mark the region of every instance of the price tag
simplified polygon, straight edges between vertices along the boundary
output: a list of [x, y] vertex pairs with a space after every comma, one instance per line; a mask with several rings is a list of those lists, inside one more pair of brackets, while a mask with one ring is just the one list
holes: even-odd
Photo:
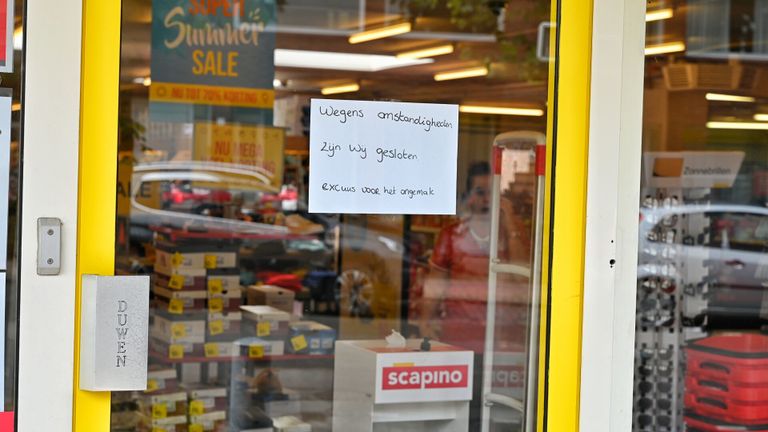
[[219, 350], [219, 345], [216, 343], [206, 343], [204, 346], [205, 353], [205, 357], [217, 357], [220, 355]]
[[146, 392], [152, 392], [158, 390], [159, 386], [157, 380], [153, 379], [149, 379], [147, 383], [147, 387]]
[[221, 334], [224, 332], [224, 328], [223, 321], [221, 320], [216, 320], [214, 321], [210, 321], [209, 324], [209, 331], [210, 335], [216, 335]]
[[217, 256], [215, 255], [205, 255], [204, 260], [205, 268], [208, 269], [216, 269], [217, 267]]
[[184, 258], [182, 254], [180, 252], [176, 252], [171, 258], [171, 263], [174, 268], [181, 266], [184, 262]]
[[298, 352], [304, 349], [308, 346], [306, 339], [304, 335], [299, 335], [292, 338], [291, 339], [291, 343], [293, 348], [295, 352]]
[[169, 346], [169, 358], [172, 359], [183, 359], [184, 357], [184, 346], [179, 344], [174, 344]]
[[248, 353], [248, 357], [251, 358], [260, 358], [264, 357], [264, 346], [262, 345], [250, 345], [249, 348]]
[[208, 280], [207, 285], [209, 293], [209, 294], [214, 295], [221, 294], [223, 291], [223, 281], [217, 278], [213, 278]]
[[190, 424], [189, 427], [188, 432], [204, 432], [204, 429], [202, 424], [194, 423], [192, 424]]
[[211, 298], [208, 300], [209, 312], [214, 313], [218, 313], [223, 311], [223, 299], [221, 298]]
[[168, 307], [168, 311], [169, 313], [178, 315], [183, 314], [184, 310], [184, 301], [181, 299], [177, 299], [173, 298], [175, 299], [170, 299], [170, 301]]
[[171, 332], [174, 339], [182, 338], [186, 336], [187, 334], [185, 325], [181, 323], [174, 323], [171, 327]]
[[193, 416], [197, 416], [201, 415], [205, 413], [205, 408], [203, 402], [199, 400], [194, 400], [190, 402], [189, 410], [189, 414]]
[[168, 286], [173, 289], [178, 290], [182, 289], [184, 285], [185, 279], [183, 275], [172, 275], [169, 281]]
[[260, 337], [265, 337], [270, 335], [271, 331], [271, 323], [269, 322], [259, 322], [257, 325], [257, 336]]
[[157, 419], [166, 418], [167, 416], [167, 407], [168, 406], [163, 403], [159, 403], [161, 404], [153, 404], [152, 407], [152, 418]]

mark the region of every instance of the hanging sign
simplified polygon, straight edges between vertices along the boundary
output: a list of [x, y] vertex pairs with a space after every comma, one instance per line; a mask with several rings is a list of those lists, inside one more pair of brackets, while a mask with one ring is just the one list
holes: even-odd
[[152, 41], [150, 101], [157, 102], [229, 106], [272, 109], [274, 98], [273, 88], [275, 35], [274, 31], [265, 31], [265, 27], [275, 20], [276, 9], [274, 0], [165, 0], [153, 2]]
[[195, 123], [194, 136], [194, 160], [200, 161], [236, 164], [241, 168], [250, 169], [261, 173], [267, 177], [267, 181], [273, 186], [281, 187], [283, 178], [283, 152], [285, 137], [285, 129], [267, 126], [223, 125], [207, 122]]
[[415, 214], [439, 214], [452, 215], [456, 213], [456, 191], [458, 136], [458, 105], [312, 99], [311, 103], [310, 146], [309, 212], [316, 213]]
[[14, 48], [13, 44], [14, 32], [14, 1], [10, 0], [0, 0], [0, 35], [4, 35], [0, 39], [0, 72], [9, 73], [13, 72], [13, 60]]
[[740, 169], [744, 156], [744, 152], [736, 151], [690, 151], [686, 152], [645, 152], [644, 157], [644, 173], [646, 186], [651, 187], [702, 188], [731, 188]]

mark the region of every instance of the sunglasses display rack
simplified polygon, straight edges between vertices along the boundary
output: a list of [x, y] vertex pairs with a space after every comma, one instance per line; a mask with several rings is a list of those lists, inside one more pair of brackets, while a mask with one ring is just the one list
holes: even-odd
[[709, 242], [709, 221], [705, 214], [672, 210], [681, 209], [691, 201], [702, 204], [702, 197], [709, 196], [701, 190], [686, 190], [678, 188], [656, 188], [643, 190], [641, 209], [643, 217], [639, 247], [640, 257], [638, 266], [634, 404], [633, 431], [671, 432], [684, 431], [683, 413], [684, 367], [684, 345], [686, 340], [703, 336], [701, 326], [705, 319], [708, 272], [706, 256], [691, 253], [687, 246], [704, 245]]

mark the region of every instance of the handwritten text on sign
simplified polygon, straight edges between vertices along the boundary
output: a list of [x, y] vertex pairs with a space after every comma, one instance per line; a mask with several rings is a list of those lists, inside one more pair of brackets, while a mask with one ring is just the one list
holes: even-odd
[[313, 99], [311, 103], [309, 209], [313, 213], [420, 214], [455, 214], [458, 131], [458, 107], [454, 105]]

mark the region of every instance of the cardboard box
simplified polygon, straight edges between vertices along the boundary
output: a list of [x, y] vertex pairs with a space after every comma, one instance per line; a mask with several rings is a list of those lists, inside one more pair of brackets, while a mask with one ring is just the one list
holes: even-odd
[[[203, 281], [207, 275], [207, 270], [203, 268], [180, 268], [166, 267], [155, 263], [154, 268], [154, 274], [167, 278], [174, 276], [184, 276], [186, 284], [199, 280]], [[204, 289], [203, 285], [198, 289]], [[158, 284], [155, 280], [154, 284]]]
[[148, 371], [148, 380], [146, 393], [174, 391], [178, 389], [178, 380], [176, 368], [168, 368], [166, 369], [152, 370]]
[[194, 343], [183, 343], [171, 344], [151, 336], [150, 341], [150, 346], [151, 350], [170, 359], [178, 360], [191, 357], [196, 358], [227, 358], [239, 355], [238, 346], [233, 342], [216, 342]]
[[239, 338], [241, 335], [242, 312], [231, 312], [227, 313], [208, 313], [206, 325], [207, 326], [206, 341], [218, 341], [222, 342], [229, 341], [233, 341]]
[[211, 242], [205, 244], [189, 245], [167, 242], [158, 242], [156, 245], [156, 255], [155, 268], [163, 268], [165, 275], [169, 269], [202, 269], [211, 270], [223, 268], [236, 268], [238, 265], [238, 247], [232, 244]]
[[168, 318], [165, 314], [156, 313], [154, 316], [154, 321], [149, 333], [154, 337], [169, 343], [201, 343], [205, 342], [206, 321], [202, 319], [180, 319], [176, 320]]
[[195, 416], [201, 416], [205, 414], [219, 411], [224, 412], [228, 409], [228, 392], [226, 387], [213, 387], [201, 385], [184, 385], [183, 388], [188, 391], [189, 409], [189, 413], [190, 417]]
[[208, 270], [207, 275], [206, 288], [210, 291], [215, 288], [216, 285], [221, 286], [221, 289], [225, 291], [237, 288], [237, 289], [241, 288], [240, 281], [240, 271], [236, 268], [231, 269], [220, 269]]
[[298, 321], [290, 324], [290, 333], [288, 347], [288, 353], [318, 355], [332, 354], [336, 338], [336, 331], [332, 328], [323, 324], [312, 321]]
[[187, 393], [183, 391], [178, 392], [164, 393], [147, 395], [139, 400], [140, 409], [143, 414], [153, 419], [180, 416], [186, 416], [188, 407], [187, 400]]
[[233, 343], [238, 346], [240, 356], [258, 359], [265, 356], [280, 356], [285, 354], [285, 342], [282, 340], [269, 340], [261, 338], [251, 337], [244, 337]]
[[183, 270], [170, 270], [171, 274], [169, 275], [156, 271], [153, 276], [153, 284], [156, 286], [176, 290], [206, 290], [206, 275], [204, 270], [187, 271]]
[[142, 432], [154, 432], [160, 430], [167, 432], [188, 432], [187, 420], [187, 415], [166, 417], [164, 418], [153, 418], [150, 416], [143, 415], [138, 428], [137, 431]]
[[226, 416], [226, 410], [221, 410], [198, 415], [190, 415], [189, 421], [190, 425], [198, 425], [202, 426], [202, 430], [206, 432], [221, 431], [227, 427]]
[[189, 313], [207, 313], [238, 312], [242, 302], [242, 290], [238, 288], [211, 295], [208, 291], [203, 290], [189, 291], [180, 291], [154, 286], [152, 291], [157, 298], [157, 308], [172, 315], [181, 315]]
[[296, 417], [292, 416], [285, 416], [274, 419], [274, 427], [276, 432], [311, 432], [312, 428], [308, 423], [305, 423]]
[[243, 335], [254, 336], [261, 338], [272, 340], [277, 339], [284, 339], [288, 334], [288, 329], [291, 316], [290, 314], [270, 306], [249, 305], [240, 307], [243, 313], [242, 331]]
[[254, 285], [247, 288], [246, 293], [248, 305], [263, 305], [270, 306], [291, 314], [293, 311], [293, 304], [295, 296], [293, 291], [278, 287], [269, 285]]

